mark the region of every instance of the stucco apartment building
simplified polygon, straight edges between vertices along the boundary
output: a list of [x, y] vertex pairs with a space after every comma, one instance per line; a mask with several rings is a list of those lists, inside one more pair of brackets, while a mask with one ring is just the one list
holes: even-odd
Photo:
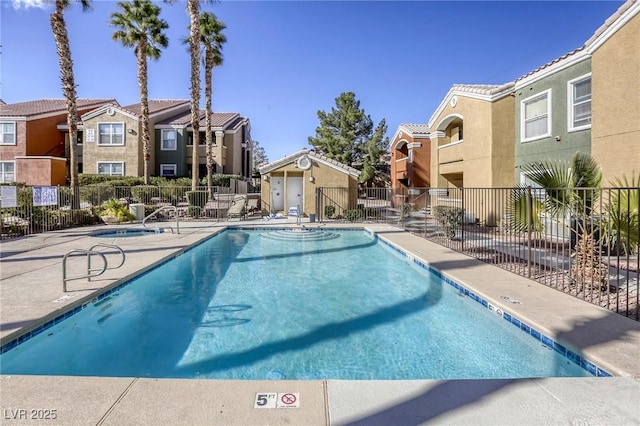
[[[21, 182], [31, 185], [66, 185], [68, 173], [68, 126], [66, 120], [66, 102], [62, 99], [44, 99], [33, 101], [0, 105], [0, 183]], [[79, 173], [130, 176], [142, 176], [144, 172], [141, 113], [140, 103], [122, 107], [115, 99], [78, 99], [79, 116], [77, 161]], [[176, 177], [191, 176], [191, 141], [190, 100], [149, 100], [150, 149], [150, 175]], [[237, 174], [250, 179], [252, 166], [252, 148], [249, 119], [236, 113], [213, 113], [215, 173]], [[199, 160], [201, 177], [206, 175], [205, 140], [205, 113], [201, 110]]]
[[391, 169], [391, 186], [395, 193], [403, 193], [406, 188], [425, 188], [430, 187], [430, 168], [431, 146], [429, 135], [429, 129], [427, 124], [401, 124], [396, 131], [391, 141], [390, 147], [391, 155], [390, 163]]
[[[57, 125], [61, 122], [66, 121], [67, 114], [66, 103], [65, 99], [44, 99], [8, 104], [3, 102], [0, 106], [0, 183], [23, 182], [29, 185], [65, 185], [67, 180], [67, 159], [69, 152], [69, 148], [65, 134], [57, 129]], [[117, 104], [114, 99], [87, 99], [79, 98], [77, 102], [79, 115], [106, 104]]]
[[603, 174], [603, 186], [610, 185], [615, 177], [640, 175], [640, 1], [627, 0], [594, 34], [584, 45], [528, 73], [512, 82], [500, 85], [453, 85], [429, 120], [428, 126], [431, 143], [431, 186], [435, 188], [509, 187], [530, 182], [521, 171], [522, 166], [535, 161], [558, 160], [569, 161], [577, 151], [589, 153], [600, 164]]

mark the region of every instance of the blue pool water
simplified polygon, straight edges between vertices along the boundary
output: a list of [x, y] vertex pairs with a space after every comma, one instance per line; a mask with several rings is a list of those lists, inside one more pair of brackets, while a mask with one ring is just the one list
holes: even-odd
[[164, 231], [161, 229], [153, 229], [131, 228], [126, 228], [124, 229], [115, 230], [107, 231], [101, 231], [97, 232], [92, 236], [103, 238], [113, 238], [136, 237], [141, 236], [158, 234]]
[[417, 266], [365, 231], [330, 231], [338, 236], [325, 239], [279, 232], [275, 239], [269, 230], [228, 230], [141, 276], [128, 285], [4, 353], [0, 358], [2, 374], [33, 374], [239, 379], [447, 379], [588, 376], [588, 372], [446, 283], [435, 274]]

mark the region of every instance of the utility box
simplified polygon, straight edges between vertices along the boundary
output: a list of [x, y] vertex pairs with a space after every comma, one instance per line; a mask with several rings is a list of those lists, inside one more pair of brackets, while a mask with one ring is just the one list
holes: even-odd
[[145, 205], [141, 203], [134, 203], [129, 205], [129, 210], [132, 215], [133, 215], [135, 220], [137, 221], [141, 221], [144, 219], [145, 215]]

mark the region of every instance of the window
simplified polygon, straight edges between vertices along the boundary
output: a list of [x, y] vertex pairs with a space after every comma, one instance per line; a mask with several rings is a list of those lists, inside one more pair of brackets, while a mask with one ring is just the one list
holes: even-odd
[[569, 87], [568, 91], [569, 95], [569, 130], [579, 130], [591, 127], [591, 77], [590, 75], [586, 77], [581, 77], [575, 80], [569, 81]]
[[161, 150], [169, 150], [174, 151], [177, 149], [176, 136], [176, 131], [171, 129], [164, 129], [160, 132], [162, 133]]
[[16, 145], [16, 124], [13, 122], [0, 122], [0, 145]]
[[175, 164], [160, 164], [160, 176], [176, 176], [177, 172], [177, 165]]
[[105, 175], [111, 175], [124, 176], [124, 162], [98, 162], [97, 164], [98, 174]]
[[551, 125], [550, 121], [551, 111], [551, 105], [550, 101], [551, 95], [551, 90], [547, 90], [541, 94], [523, 100], [521, 104], [521, 139], [523, 142], [550, 136], [551, 132]]
[[99, 123], [98, 126], [98, 145], [124, 145], [124, 123]]
[[8, 183], [15, 182], [15, 162], [9, 161], [11, 162], [0, 162], [0, 183]]

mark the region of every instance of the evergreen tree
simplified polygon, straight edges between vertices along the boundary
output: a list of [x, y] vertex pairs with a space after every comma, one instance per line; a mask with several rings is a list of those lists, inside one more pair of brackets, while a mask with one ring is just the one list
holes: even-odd
[[258, 174], [258, 169], [263, 165], [268, 163], [269, 161], [268, 157], [264, 148], [260, 145], [258, 141], [254, 140], [252, 141], [253, 147], [252, 151], [253, 155], [253, 172]]
[[389, 141], [386, 135], [387, 127], [384, 118], [375, 128], [371, 117], [360, 107], [360, 103], [353, 92], [345, 92], [335, 99], [336, 106], [328, 113], [319, 109], [317, 114], [321, 124], [316, 129], [316, 136], [308, 139], [309, 143], [321, 154], [363, 171], [361, 181], [370, 181], [375, 174], [376, 165], [380, 162], [380, 157], [387, 149]]

